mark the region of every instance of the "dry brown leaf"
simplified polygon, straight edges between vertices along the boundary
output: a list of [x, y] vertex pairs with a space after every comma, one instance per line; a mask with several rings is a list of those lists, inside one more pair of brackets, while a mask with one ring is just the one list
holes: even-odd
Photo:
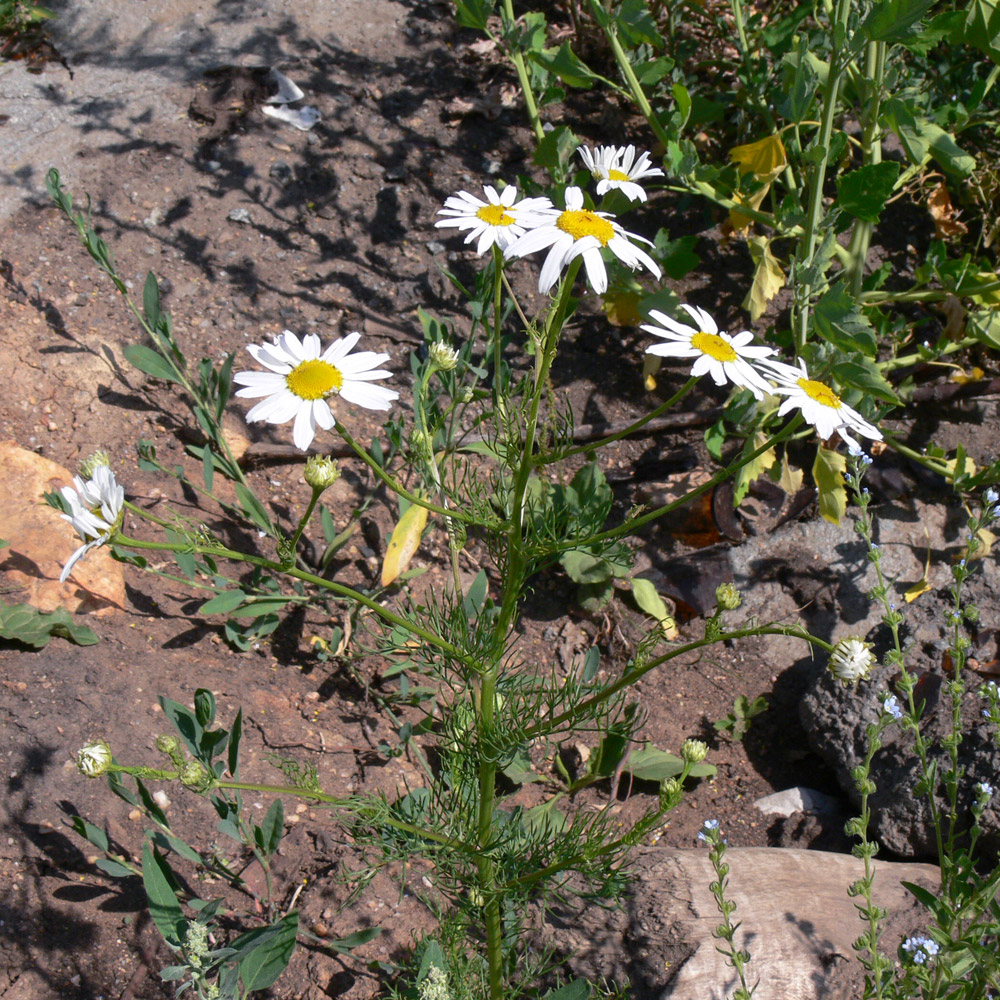
[[954, 238], [968, 233], [966, 225], [957, 218], [957, 212], [952, 203], [946, 186], [942, 182], [931, 193], [927, 201], [927, 207], [935, 223], [936, 237], [940, 239]]

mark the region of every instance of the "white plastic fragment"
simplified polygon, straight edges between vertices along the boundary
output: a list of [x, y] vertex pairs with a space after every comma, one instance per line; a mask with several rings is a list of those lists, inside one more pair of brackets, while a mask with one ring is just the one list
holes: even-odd
[[308, 131], [321, 119], [321, 115], [315, 107], [305, 106], [299, 109], [292, 109], [285, 105], [273, 106], [265, 104], [261, 106], [261, 111], [266, 115], [288, 124], [302, 131]]
[[278, 70], [272, 67], [269, 72], [269, 79], [277, 88], [277, 92], [265, 101], [269, 104], [285, 104], [294, 102], [299, 100], [304, 96], [304, 92], [290, 79]]

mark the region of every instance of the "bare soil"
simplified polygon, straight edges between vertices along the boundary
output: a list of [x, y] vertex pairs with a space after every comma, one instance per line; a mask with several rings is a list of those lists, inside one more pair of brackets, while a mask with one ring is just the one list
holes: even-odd
[[[219, 76], [176, 82], [172, 100], [195, 113], [145, 121], [132, 133], [79, 152], [71, 170], [78, 199], [89, 193], [94, 221], [138, 295], [148, 269], [157, 273], [187, 357], [214, 359], [287, 329], [333, 336], [360, 329], [371, 348], [390, 352], [405, 411], [409, 351], [421, 343], [417, 306], [468, 329], [462, 302], [442, 270], [471, 281], [476, 259], [433, 226], [435, 210], [453, 191], [531, 170], [531, 140], [519, 106], [501, 99], [514, 77], [452, 24], [447, 3], [394, 3], [395, 29], [353, 33], [363, 41], [346, 49], [332, 37], [299, 38], [297, 61], [282, 64], [324, 116], [309, 134], [233, 106]], [[110, 879], [94, 866], [95, 853], [68, 825], [74, 814], [105, 828], [125, 853], [139, 854], [143, 825], [99, 782], [84, 782], [71, 763], [76, 748], [98, 735], [108, 739], [121, 759], [149, 760], [155, 735], [168, 729], [156, 696], [189, 703], [197, 687], [214, 690], [224, 724], [242, 707], [247, 721], [246, 773], [272, 777], [263, 755], [273, 749], [313, 763], [326, 790], [397, 789], [420, 780], [414, 764], [378, 750], [395, 729], [370, 695], [397, 683], [381, 680], [379, 662], [363, 662], [354, 672], [318, 658], [310, 640], [338, 625], [315, 614], [293, 615], [271, 639], [249, 653], [234, 652], [221, 638], [221, 621], [196, 616], [202, 597], [165, 578], [127, 569], [127, 606], [92, 622], [102, 641], [85, 649], [57, 640], [38, 653], [3, 644], [0, 707], [5, 794], [0, 805], [0, 998], [170, 997], [157, 972], [170, 958], [149, 921], [138, 881]], [[0, 435], [72, 468], [95, 449], [104, 447], [133, 501], [152, 506], [166, 500], [216, 528], [218, 513], [135, 465], [135, 442], [149, 439], [165, 462], [189, 463], [183, 406], [172, 392], [126, 366], [120, 349], [139, 338], [120, 299], [83, 252], [64, 218], [39, 196], [0, 226], [0, 360], [8, 390], [0, 395]], [[752, 806], [757, 797], [796, 784], [839, 795], [833, 776], [810, 749], [797, 720], [796, 702], [814, 664], [776, 662], [760, 642], [683, 661], [643, 681], [636, 692], [648, 717], [645, 738], [674, 752], [688, 735], [709, 740], [717, 778], [697, 783], [662, 832], [662, 844], [693, 847], [704, 818], [718, 817], [732, 845], [847, 848], [837, 824], [806, 816], [773, 822]], [[402, 960], [415, 934], [434, 925], [417, 869], [403, 891], [385, 878], [350, 905], [343, 873], [357, 859], [327, 813], [287, 806], [293, 818], [277, 864], [283, 904], [296, 897], [304, 926], [329, 939], [377, 925], [383, 932], [348, 960], [316, 946], [301, 947], [271, 996], [368, 998], [385, 986], [385, 963]], [[641, 390], [641, 337], [635, 329], [609, 327], [587, 301], [570, 328], [554, 383], [581, 423], [611, 422], [641, 415], [679, 385], [680, 373], [663, 369], [655, 394]], [[617, 604], [592, 617], [575, 610], [572, 584], [555, 572], [543, 579], [525, 605], [523, 654], [544, 669], [598, 644], [609, 672], [632, 654], [645, 626], [639, 615]], [[745, 247], [722, 241], [714, 212], [658, 198], [634, 219], [633, 228], [653, 235], [660, 217], [675, 213], [678, 232], [696, 232], [705, 264], [673, 289], [735, 323], [749, 265]], [[689, 400], [690, 425], [609, 447], [605, 460], [620, 510], [707, 461], [702, 442], [704, 410], [720, 401], [700, 394]], [[657, 529], [642, 540], [641, 558], [651, 567], [702, 549], [694, 584], [676, 588], [683, 634], [698, 634], [703, 598], [720, 580], [712, 555], [747, 536], [749, 521], [725, 514], [725, 495], [714, 509]], [[373, 582], [396, 510], [381, 493], [337, 572], [348, 580]], [[277, 458], [250, 465], [251, 482], [285, 524], [309, 499], [299, 463]], [[630, 140], [649, 145], [639, 127], [622, 131], [620, 108], [598, 108], [563, 108], [565, 120], [591, 141]], [[766, 695], [771, 705], [742, 743], [718, 735], [710, 724], [726, 716], [737, 694]], [[204, 802], [171, 788], [170, 818], [201, 844], [216, 837]], [[982, 413], [970, 402], [948, 414], [975, 458], [989, 457], [996, 431], [978, 428]], [[370, 485], [364, 468], [348, 461], [332, 506], [339, 527]], [[616, 798], [624, 820], [643, 808], [654, 789], [621, 785], [588, 792], [594, 803]], [[432, 585], [444, 570], [441, 548], [431, 539], [417, 556]], [[71, 86], [69, 67], [50, 59], [38, 77], [51, 91]], [[940, 490], [898, 464], [892, 484], [898, 492]], [[380, 433], [377, 419], [354, 410], [350, 419], [361, 441]], [[378, 20], [381, 5], [350, 5], [345, 16]], [[289, 434], [255, 426], [256, 440], [288, 444]], [[472, 545], [461, 567], [471, 575], [486, 557]], [[808, 502], [790, 516], [817, 516]], [[246, 408], [230, 406], [234, 428]], [[231, 541], [254, 547], [251, 533]], [[35, 191], [47, 165], [35, 167]]]

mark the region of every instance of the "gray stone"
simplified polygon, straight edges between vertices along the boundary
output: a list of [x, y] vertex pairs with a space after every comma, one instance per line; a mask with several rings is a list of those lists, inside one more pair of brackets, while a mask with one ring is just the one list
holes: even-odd
[[817, 813], [836, 814], [842, 811], [842, 804], [840, 800], [817, 790], [801, 786], [795, 786], [758, 798], [754, 803], [755, 807], [765, 815], [775, 815], [786, 818], [797, 813]]

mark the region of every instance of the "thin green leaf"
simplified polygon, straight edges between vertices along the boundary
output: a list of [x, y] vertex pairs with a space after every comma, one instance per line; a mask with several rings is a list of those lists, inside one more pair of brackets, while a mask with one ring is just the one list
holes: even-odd
[[164, 859], [146, 842], [143, 846], [142, 856], [143, 882], [151, 917], [167, 943], [175, 947], [181, 947], [187, 927], [187, 922], [173, 889], [168, 875], [169, 869]]
[[151, 377], [170, 382], [179, 382], [178, 377], [169, 363], [157, 352], [143, 345], [126, 345], [123, 349], [124, 356], [132, 365]]

